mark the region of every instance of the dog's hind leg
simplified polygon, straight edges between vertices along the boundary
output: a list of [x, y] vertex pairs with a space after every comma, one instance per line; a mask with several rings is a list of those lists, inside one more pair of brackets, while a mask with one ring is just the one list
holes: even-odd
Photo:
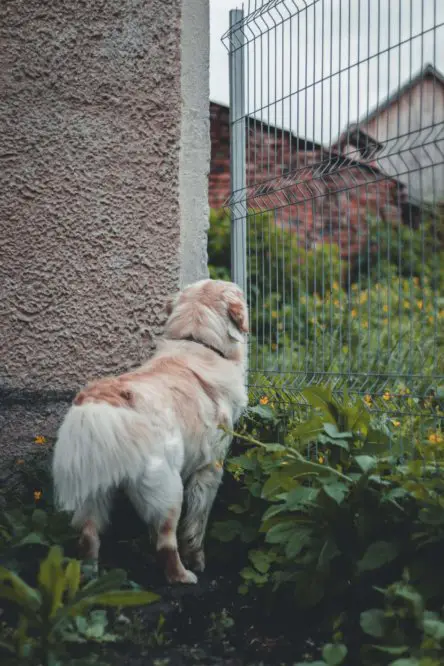
[[203, 545], [208, 520], [222, 477], [222, 466], [216, 463], [211, 464], [195, 472], [188, 481], [185, 487], [185, 512], [180, 531], [180, 552], [189, 566], [196, 571], [203, 571], [205, 567], [205, 559]]
[[104, 529], [108, 522], [110, 502], [110, 498], [108, 494], [103, 494], [87, 500], [81, 508], [76, 511], [71, 522], [73, 527], [80, 530], [81, 534], [79, 541], [80, 550], [84, 559], [92, 560], [97, 564], [99, 555], [100, 543], [99, 533]]
[[156, 548], [159, 560], [164, 569], [167, 580], [171, 583], [197, 583], [196, 575], [185, 568], [180, 558], [177, 541], [177, 528], [181, 513], [183, 496], [183, 486], [179, 472], [171, 469], [166, 461], [162, 461], [157, 468], [148, 470], [136, 481], [127, 484], [126, 490], [130, 499], [141, 517], [148, 525], [154, 529], [156, 537]]

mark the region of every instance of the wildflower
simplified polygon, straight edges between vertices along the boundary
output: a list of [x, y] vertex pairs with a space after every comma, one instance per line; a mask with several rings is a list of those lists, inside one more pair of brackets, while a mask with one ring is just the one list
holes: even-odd
[[362, 324], [363, 328], [368, 328], [368, 321], [363, 321]]
[[332, 284], [332, 289], [336, 291], [340, 290], [339, 289], [339, 285], [337, 281], [334, 281]]
[[413, 282], [415, 285], [419, 285], [419, 279], [416, 275], [414, 278], [413, 276]]
[[368, 293], [364, 291], [364, 292], [361, 293], [359, 298], [359, 302], [362, 304], [366, 302], [368, 298]]
[[434, 318], [433, 316], [429, 316], [428, 321], [429, 319], [429, 323], [433, 324], [434, 322]]
[[431, 443], [439, 444], [440, 443], [444, 440], [443, 439], [440, 433], [436, 432], [437, 433], [431, 433], [428, 438], [428, 441]]
[[43, 436], [36, 436], [34, 441], [36, 445], [44, 445], [46, 442], [46, 438]]
[[276, 319], [277, 317], [277, 311], [272, 311], [272, 313], [271, 314], [273, 319]]
[[357, 315], [357, 311], [356, 309], [352, 309], [350, 315], [351, 313], [351, 317], [356, 317]]
[[384, 310], [382, 311], [387, 313], [389, 309], [387, 304], [384, 304], [382, 309]]
[[261, 397], [259, 402], [260, 402], [261, 405], [267, 405], [269, 401], [268, 397], [266, 396], [262, 396], [264, 397]]
[[35, 490], [33, 494], [34, 494], [34, 499], [36, 502], [40, 500], [42, 495], [42, 491], [39, 491]]
[[399, 420], [393, 419], [392, 418], [392, 423], [395, 427], [399, 427], [401, 424]]
[[372, 399], [370, 395], [368, 394], [366, 394], [363, 399], [367, 406], [371, 406], [372, 402]]
[[277, 349], [277, 345], [276, 343], [272, 343], [271, 347], [273, 351], [276, 351]]
[[24, 464], [25, 461], [22, 459], [18, 459], [16, 462], [17, 465], [21, 465]]
[[388, 323], [388, 318], [384, 318], [382, 321], [383, 325], [387, 325]]
[[411, 305], [409, 301], [405, 299], [403, 304], [405, 309], [410, 309]]
[[422, 300], [418, 300], [417, 303], [418, 308], [421, 310], [423, 309], [423, 302]]
[[320, 464], [324, 464], [325, 462], [325, 457], [323, 455], [319, 455], [318, 458], [318, 463]]
[[340, 303], [339, 299], [335, 299], [333, 302], [333, 303], [335, 306], [339, 306], [340, 304]]
[[389, 391], [387, 389], [383, 394], [383, 396], [382, 396], [385, 401], [389, 401], [391, 397], [391, 395]]

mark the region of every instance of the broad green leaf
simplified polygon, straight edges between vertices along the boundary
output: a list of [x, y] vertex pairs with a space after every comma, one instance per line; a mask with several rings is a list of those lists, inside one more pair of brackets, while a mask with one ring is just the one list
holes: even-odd
[[372, 648], [380, 652], [392, 655], [393, 656], [398, 656], [404, 654], [409, 651], [409, 647], [405, 645], [399, 646], [394, 646], [372, 645]]
[[348, 651], [345, 645], [341, 644], [334, 644], [330, 643], [325, 645], [322, 651], [323, 658], [328, 665], [329, 666], [338, 666], [343, 663]]
[[409, 658], [404, 658], [398, 659], [390, 664], [390, 666], [421, 666], [421, 661], [413, 657]]
[[138, 606], [150, 604], [159, 600], [160, 596], [150, 591], [124, 590], [117, 590], [102, 593], [84, 598], [70, 605], [67, 615], [74, 616], [81, 612], [86, 608], [92, 606], [100, 606], [123, 607]]
[[40, 606], [41, 602], [41, 597], [37, 590], [29, 586], [17, 575], [4, 567], [0, 567], [0, 598], [8, 599], [18, 605], [32, 617]]
[[383, 610], [379, 609], [371, 609], [361, 613], [360, 618], [360, 625], [364, 633], [376, 638], [383, 638], [385, 633], [385, 615]]
[[365, 455], [359, 455], [354, 457], [354, 459], [357, 464], [364, 473], [366, 473], [373, 469], [377, 464], [377, 459], [371, 456]]
[[25, 545], [49, 545], [49, 542], [45, 538], [42, 533], [33, 531], [30, 532], [16, 543], [16, 547], [21, 547]]
[[392, 561], [398, 556], [399, 552], [398, 546], [394, 542], [379, 541], [370, 545], [361, 560], [357, 564], [357, 568], [359, 572], [363, 572], [377, 569], [387, 564]]
[[293, 522], [282, 522], [272, 526], [266, 534], [266, 541], [269, 543], [286, 543], [292, 534], [295, 526]]
[[79, 560], [72, 559], [68, 563], [66, 567], [65, 572], [66, 587], [68, 594], [68, 600], [71, 601], [75, 596], [78, 591], [80, 585], [81, 571], [81, 564]]
[[319, 493], [319, 489], [303, 486], [299, 486], [288, 492], [285, 499], [286, 503], [287, 510], [295, 510], [308, 503], [311, 503], [315, 501]]
[[332, 424], [336, 424], [334, 405], [332, 405], [332, 393], [329, 388], [321, 387], [312, 387], [303, 390], [302, 393], [303, 397], [307, 400], [310, 406], [321, 411], [324, 419]]
[[442, 642], [444, 639], [444, 622], [439, 619], [429, 619], [424, 619], [424, 630], [425, 634], [432, 637], [437, 641]]
[[259, 550], [253, 550], [248, 553], [248, 556], [255, 568], [262, 574], [266, 573], [269, 569], [271, 564], [272, 559], [267, 552]]
[[271, 407], [267, 405], [257, 405], [248, 409], [248, 413], [251, 413], [257, 416], [266, 421], [274, 421], [276, 417]]
[[344, 484], [340, 482], [333, 483], [325, 483], [322, 488], [323, 492], [330, 498], [336, 502], [339, 506], [342, 503], [349, 491], [349, 488]]
[[262, 517], [262, 522], [263, 522], [283, 512], [288, 510], [286, 504], [282, 503], [278, 504], [272, 504], [265, 512]]
[[354, 437], [352, 432], [340, 432], [335, 424], [329, 423], [324, 423], [324, 431], [333, 439], [345, 439]]
[[311, 539], [312, 531], [309, 527], [299, 526], [295, 526], [292, 535], [286, 544], [286, 548], [285, 553], [287, 558], [291, 559], [296, 557], [303, 549], [306, 546], [310, 543]]

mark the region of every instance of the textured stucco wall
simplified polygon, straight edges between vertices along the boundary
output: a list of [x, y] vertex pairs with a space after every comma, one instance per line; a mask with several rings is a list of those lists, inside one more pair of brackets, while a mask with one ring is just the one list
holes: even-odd
[[208, 178], [210, 164], [209, 85], [209, 0], [185, 0], [182, 16], [182, 72], [181, 76], [182, 92], [181, 141], [179, 180], [181, 221], [180, 267], [180, 281], [181, 287], [208, 276], [207, 231], [209, 225]]
[[[35, 434], [53, 434], [71, 392], [92, 376], [122, 371], [147, 357], [164, 322], [163, 299], [178, 287], [180, 278], [190, 281], [181, 266], [187, 225], [179, 225], [182, 206], [189, 213], [193, 203], [180, 195], [182, 89], [184, 73], [181, 64], [182, 0], [87, 0], [80, 2], [13, 0], [3, 4], [0, 21], [0, 130], [2, 135], [0, 205], [0, 457], [25, 447]], [[202, 123], [199, 134], [206, 132], [201, 106], [193, 122]], [[202, 245], [194, 240], [189, 246], [202, 257]], [[205, 171], [202, 154], [196, 168]], [[15, 398], [26, 390], [21, 404]]]

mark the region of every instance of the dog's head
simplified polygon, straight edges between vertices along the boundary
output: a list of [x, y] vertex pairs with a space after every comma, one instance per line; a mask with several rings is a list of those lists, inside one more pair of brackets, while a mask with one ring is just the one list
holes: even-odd
[[240, 288], [235, 283], [208, 279], [194, 283], [167, 300], [166, 309], [168, 316], [165, 333], [166, 337], [176, 339], [192, 338], [217, 349], [228, 358], [239, 359], [243, 352], [245, 336], [248, 332], [248, 312], [244, 296]]

